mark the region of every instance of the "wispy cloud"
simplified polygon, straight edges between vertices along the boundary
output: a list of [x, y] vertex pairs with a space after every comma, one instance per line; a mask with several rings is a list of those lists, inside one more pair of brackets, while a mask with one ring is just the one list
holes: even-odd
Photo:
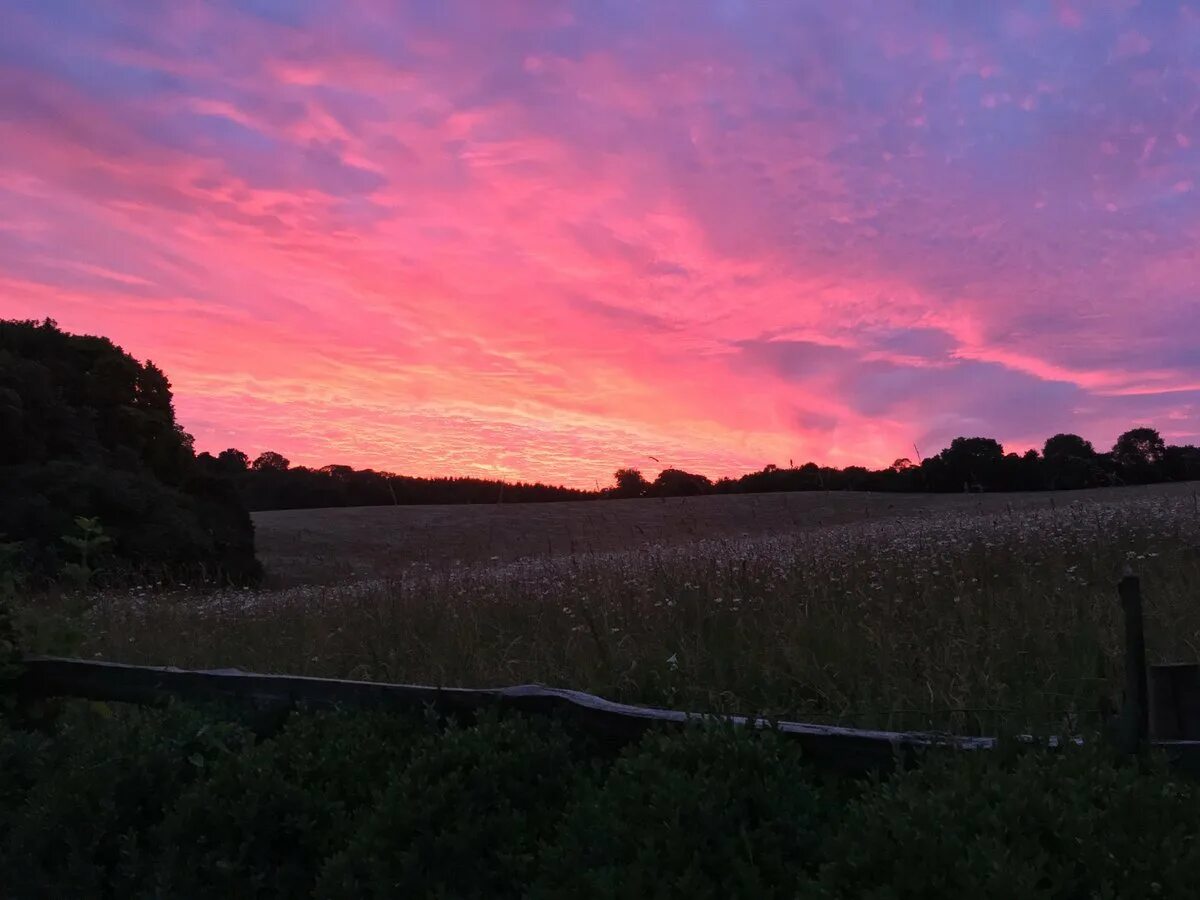
[[301, 462], [372, 465], [419, 473], [474, 472], [591, 482], [649, 453], [714, 473], [809, 457], [837, 463], [891, 461], [916, 439], [931, 447], [970, 430], [1023, 446], [1068, 428], [1104, 444], [1132, 420], [1157, 422], [1173, 440], [1198, 440], [1200, 239], [1200, 18], [1175, 5], [911, 6], [665, 2], [429, 4], [209, 3], [159, 6], [63, 2], [14, 5], [0, 40], [0, 315], [57, 317], [66, 328], [105, 333], [172, 374], [181, 416], [204, 448], [282, 449]]

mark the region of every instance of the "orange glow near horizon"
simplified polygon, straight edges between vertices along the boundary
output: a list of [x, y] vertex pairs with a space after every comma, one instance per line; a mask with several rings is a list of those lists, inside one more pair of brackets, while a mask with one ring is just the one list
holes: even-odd
[[812, 5], [546, 3], [535, 16], [522, 4], [355, 4], [334, 15], [327, 6], [263, 1], [137, 10], [120, 3], [80, 4], [77, 14], [12, 10], [0, 43], [0, 317], [54, 318], [68, 331], [102, 334], [167, 371], [180, 420], [204, 450], [280, 451], [294, 462], [603, 486], [619, 466], [677, 466], [719, 477], [792, 461], [876, 465], [942, 447], [958, 434], [987, 434], [1019, 450], [1072, 430], [1106, 447], [1127, 426], [1152, 423], [1172, 442], [1200, 441], [1198, 332], [1200, 107], [1199, 24], [1185, 10], [1047, 11], [1046, 16], [978, 8], [943, 16]]

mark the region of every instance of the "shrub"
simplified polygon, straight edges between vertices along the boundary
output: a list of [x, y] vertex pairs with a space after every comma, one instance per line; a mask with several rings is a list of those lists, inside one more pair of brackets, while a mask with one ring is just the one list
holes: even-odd
[[156, 894], [189, 896], [296, 897], [309, 895], [323, 859], [343, 846], [354, 815], [371, 801], [390, 771], [404, 761], [414, 738], [413, 724], [403, 717], [371, 715], [291, 715], [281, 733], [239, 754], [221, 758], [185, 791], [167, 815], [154, 840], [160, 861], [155, 878]]
[[614, 758], [550, 721], [490, 715], [469, 727], [377, 714], [291, 714], [277, 734], [259, 740], [225, 714], [174, 707], [155, 712], [70, 702], [48, 734], [19, 730], [0, 717], [0, 863], [4, 896], [202, 897], [868, 897], [1190, 897], [1200, 865], [1200, 806], [1195, 785], [1175, 781], [1153, 763], [1116, 765], [1096, 749], [1018, 755], [936, 757], [886, 780], [820, 781], [804, 766], [795, 746], [776, 735], [710, 727], [652, 734]]
[[[163, 809], [220, 757], [238, 751], [250, 738], [244, 730], [180, 706], [163, 711], [122, 708], [117, 714], [102, 704], [70, 703], [50, 740], [36, 747], [40, 757], [24, 769], [37, 780], [25, 790], [21, 778], [5, 788], [21, 801], [0, 807], [0, 871], [5, 872], [7, 896], [125, 896], [142, 881], [147, 861], [146, 835], [162, 818]], [[27, 756], [32, 738], [11, 733], [4, 738], [5, 755]]]
[[135, 569], [175, 573], [190, 577], [205, 575], [235, 581], [253, 580], [260, 573], [253, 551], [253, 532], [248, 513], [236, 506], [236, 499], [219, 500], [219, 489], [207, 480], [199, 484], [209, 493], [201, 497], [154, 480], [143, 473], [59, 461], [37, 466], [12, 467], [2, 476], [11, 482], [0, 510], [0, 532], [21, 542], [24, 565], [39, 575], [55, 575], [79, 555], [62, 538], [78, 535], [77, 517], [96, 518], [111, 542], [102, 556], [90, 561], [100, 575], [112, 578]]
[[550, 722], [489, 717], [473, 728], [453, 726], [442, 734], [429, 736], [414, 751], [411, 762], [391, 780], [376, 806], [363, 819], [345, 850], [333, 857], [322, 874], [316, 894], [322, 897], [518, 897], [537, 871], [539, 847], [553, 839], [569, 797], [579, 788], [584, 772], [573, 763], [570, 742], [563, 730]]
[[1194, 897], [1200, 862], [1200, 799], [1193, 785], [1174, 781], [1155, 766], [1117, 765], [1099, 749], [1069, 748], [1057, 753], [1025, 753], [1008, 762], [983, 756], [937, 759], [868, 789], [850, 806], [828, 850], [823, 880], [838, 896], [879, 898], [972, 897]]
[[726, 726], [697, 727], [686, 732], [652, 733], [614, 763], [603, 782], [593, 786], [574, 804], [548, 861], [547, 870], [534, 892], [537, 896], [624, 897], [795, 897], [799, 883], [817, 867], [825, 819], [820, 788], [802, 764], [797, 747], [768, 732], [753, 732]]

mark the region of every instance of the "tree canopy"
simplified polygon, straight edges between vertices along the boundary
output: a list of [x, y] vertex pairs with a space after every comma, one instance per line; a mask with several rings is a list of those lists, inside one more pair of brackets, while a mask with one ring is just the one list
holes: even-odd
[[169, 379], [152, 363], [140, 363], [104, 337], [68, 335], [51, 321], [0, 321], [0, 420], [5, 438], [0, 444], [0, 540], [17, 543], [24, 564], [38, 574], [54, 575], [71, 561], [79, 518], [96, 519], [107, 536], [105, 567], [110, 571], [154, 570], [189, 577], [199, 574], [241, 581], [258, 577], [250, 518], [230, 485], [196, 470], [192, 439], [176, 421]]

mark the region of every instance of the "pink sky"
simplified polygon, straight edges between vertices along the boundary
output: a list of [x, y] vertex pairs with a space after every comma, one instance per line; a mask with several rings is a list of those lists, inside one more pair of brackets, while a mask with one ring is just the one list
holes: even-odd
[[279, 450], [296, 463], [368, 466], [402, 472], [607, 483], [615, 467], [674, 465], [718, 476], [793, 461], [880, 464], [980, 433], [1022, 450], [1061, 430], [1077, 431], [1106, 449], [1125, 427], [1151, 423], [1172, 443], [1200, 441], [1200, 253], [1200, 18], [1184, 4], [946, 5], [917, 14], [909, 4], [688, 2], [260, 3], [14, 3], [0, 36], [0, 317], [55, 318], [65, 330], [106, 334], [138, 358], [155, 360], [173, 381], [179, 418], [203, 449]]

